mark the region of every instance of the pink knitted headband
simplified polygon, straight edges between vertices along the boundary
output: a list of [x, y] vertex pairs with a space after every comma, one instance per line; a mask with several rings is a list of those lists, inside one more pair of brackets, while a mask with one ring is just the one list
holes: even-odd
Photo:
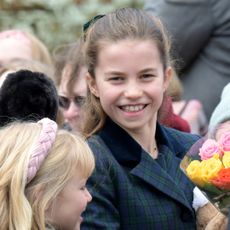
[[26, 184], [27, 184], [34, 178], [42, 163], [48, 154], [55, 140], [57, 128], [57, 124], [53, 121], [48, 118], [44, 118], [41, 120], [37, 122], [41, 124], [42, 124], [42, 129], [38, 140], [36, 145], [31, 154], [27, 171], [27, 179]]

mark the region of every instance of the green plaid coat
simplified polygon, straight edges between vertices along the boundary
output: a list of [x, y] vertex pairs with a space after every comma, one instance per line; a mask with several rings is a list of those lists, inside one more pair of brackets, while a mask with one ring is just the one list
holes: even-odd
[[84, 220], [80, 229], [100, 229], [151, 230], [160, 230], [169, 229], [188, 230], [196, 229], [196, 223], [195, 214], [192, 206], [194, 186], [186, 177], [179, 167], [181, 159], [190, 147], [200, 137], [193, 135], [184, 133], [158, 125], [156, 137], [159, 150], [158, 158], [155, 160], [133, 139], [122, 129], [113, 122], [109, 120], [101, 132], [97, 135], [92, 136], [88, 141], [96, 159], [96, 168], [93, 174], [88, 181], [88, 187], [93, 197], [93, 199], [83, 214]]

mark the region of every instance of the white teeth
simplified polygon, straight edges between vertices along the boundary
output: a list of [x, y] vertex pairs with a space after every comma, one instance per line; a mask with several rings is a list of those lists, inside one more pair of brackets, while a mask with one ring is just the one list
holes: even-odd
[[137, 112], [143, 109], [144, 107], [144, 105], [126, 105], [128, 106], [124, 106], [120, 107], [125, 111], [130, 112]]

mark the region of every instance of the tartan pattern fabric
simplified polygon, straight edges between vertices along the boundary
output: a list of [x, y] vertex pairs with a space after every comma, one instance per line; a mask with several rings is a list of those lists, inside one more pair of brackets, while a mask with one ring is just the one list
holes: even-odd
[[[180, 161], [188, 149], [199, 137], [167, 128], [158, 125], [157, 132], [158, 134], [157, 139], [159, 151], [159, 157], [154, 161], [149, 154], [143, 149], [126, 133], [120, 128], [113, 124], [109, 123], [100, 134], [90, 138], [88, 142], [95, 155], [96, 161], [96, 168], [87, 185], [93, 197], [92, 201], [88, 206], [83, 215], [84, 221], [81, 226], [81, 229], [158, 229], [181, 229], [185, 230], [196, 229], [196, 223], [194, 210], [192, 209], [193, 191], [194, 186], [179, 168]], [[132, 150], [132, 154], [127, 154], [127, 149]], [[130, 159], [130, 166], [128, 163]], [[128, 155], [128, 158], [124, 157]]]

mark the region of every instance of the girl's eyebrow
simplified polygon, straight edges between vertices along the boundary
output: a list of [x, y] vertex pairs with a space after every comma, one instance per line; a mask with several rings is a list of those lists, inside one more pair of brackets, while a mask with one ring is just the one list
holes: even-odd
[[[121, 75], [125, 73], [121, 71], [111, 70], [112, 71], [108, 70], [109, 71], [105, 72], [105, 75]], [[147, 68], [140, 71], [139, 73], [152, 72], [157, 72], [157, 70], [158, 69], [154, 68], [149, 67], [151, 68]]]
[[152, 67], [148, 68], [147, 68], [140, 71], [140, 73], [151, 72], [157, 72], [157, 69], [155, 68], [150, 68]]
[[113, 70], [105, 72], [105, 75], [120, 75], [124, 74], [124, 73], [120, 71], [116, 71]]

